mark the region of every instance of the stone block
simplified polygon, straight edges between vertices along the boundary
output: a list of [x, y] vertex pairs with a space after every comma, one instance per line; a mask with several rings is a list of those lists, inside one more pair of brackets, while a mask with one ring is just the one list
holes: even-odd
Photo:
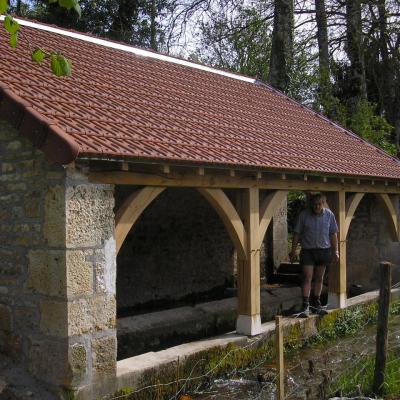
[[25, 197], [24, 204], [25, 216], [29, 218], [39, 218], [40, 216], [41, 211], [42, 197], [40, 192], [38, 191], [30, 191]]
[[43, 300], [40, 304], [40, 329], [43, 333], [51, 336], [66, 337], [68, 333], [68, 306], [67, 302], [59, 301], [60, 302], [54, 301]]
[[7, 162], [8, 163], [5, 162], [1, 163], [1, 172], [4, 173], [14, 172], [15, 168], [13, 163]]
[[105, 241], [105, 244], [103, 249], [95, 251], [94, 259], [95, 271], [95, 287], [96, 293], [102, 294], [115, 295], [116, 291], [116, 252], [115, 239], [111, 238]]
[[38, 340], [31, 343], [29, 354], [29, 369], [33, 376], [52, 385], [67, 385], [71, 378], [69, 370], [68, 355], [68, 343], [66, 339], [59, 341], [45, 340]]
[[114, 296], [97, 296], [93, 298], [92, 305], [93, 329], [95, 331], [100, 331], [110, 329], [114, 329], [116, 326], [116, 301]]
[[83, 295], [90, 296], [93, 292], [93, 267], [91, 263], [86, 261], [88, 254], [89, 256], [93, 251], [73, 251], [67, 250], [66, 257], [66, 266], [67, 272], [66, 276], [67, 282], [67, 292], [69, 298], [74, 296]]
[[106, 240], [114, 236], [114, 216], [113, 212], [114, 202], [113, 193], [108, 186], [102, 185], [96, 185], [85, 184], [81, 185], [68, 187], [66, 191], [66, 200], [67, 204], [66, 219], [66, 228], [67, 232], [66, 241], [68, 248], [100, 246]]
[[71, 380], [68, 384], [72, 387], [77, 387], [81, 385], [85, 380], [87, 375], [88, 369], [87, 351], [84, 345], [77, 343], [69, 346], [69, 353], [68, 357], [70, 374], [71, 374]]
[[45, 198], [45, 210], [44, 233], [48, 245], [56, 247], [64, 247], [66, 234], [65, 225], [65, 188], [60, 185], [48, 188]]
[[93, 371], [95, 376], [114, 375], [116, 374], [116, 365], [117, 345], [116, 338], [113, 334], [113, 336], [109, 336], [92, 340], [92, 359]]
[[26, 332], [31, 333], [38, 330], [40, 322], [39, 313], [39, 307], [33, 306], [35, 305], [29, 306], [27, 305], [25, 306], [16, 307], [14, 311], [14, 322], [15, 330], [19, 332]]
[[11, 310], [8, 306], [0, 304], [0, 330], [7, 332], [11, 332], [12, 330], [12, 317]]
[[81, 335], [93, 331], [91, 299], [79, 299], [68, 303], [68, 332], [69, 336], [77, 335]]
[[7, 144], [6, 149], [9, 151], [15, 151], [21, 149], [22, 145], [21, 141], [17, 140], [12, 140], [14, 141], [11, 141]]
[[114, 296], [98, 296], [88, 299], [80, 299], [69, 302], [68, 309], [68, 333], [70, 336], [96, 332], [115, 328], [116, 324], [116, 302]]
[[65, 297], [67, 294], [66, 286], [67, 286], [66, 278], [65, 255], [64, 251], [52, 250], [31, 250], [28, 255], [28, 277], [25, 285], [25, 289], [27, 292], [44, 294], [54, 296], [61, 296]]

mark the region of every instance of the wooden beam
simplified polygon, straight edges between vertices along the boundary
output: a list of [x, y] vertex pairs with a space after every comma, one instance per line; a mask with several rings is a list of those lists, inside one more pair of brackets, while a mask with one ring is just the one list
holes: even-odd
[[258, 247], [260, 248], [269, 225], [275, 213], [282, 203], [286, 198], [288, 193], [287, 191], [282, 191], [278, 190], [271, 193], [266, 197], [262, 204], [260, 208], [259, 235], [258, 240]]
[[347, 250], [345, 234], [346, 218], [346, 194], [344, 190], [328, 195], [328, 202], [332, 211], [335, 215], [339, 230], [338, 235], [338, 240], [339, 260], [338, 265], [332, 265], [329, 272], [328, 304], [329, 308], [344, 308], [346, 305], [347, 290], [346, 279], [346, 262]]
[[389, 224], [390, 234], [393, 241], [400, 241], [400, 231], [399, 222], [400, 218], [398, 214], [398, 205], [394, 202], [399, 199], [395, 195], [393, 199], [387, 194], [375, 194], [376, 197], [383, 208], [389, 220]]
[[348, 231], [356, 210], [358, 206], [365, 194], [363, 193], [358, 193], [351, 195], [346, 201], [346, 213], [344, 230], [343, 231], [344, 239], [347, 239]]
[[136, 191], [129, 196], [120, 207], [116, 213], [115, 220], [115, 227], [116, 247], [117, 255], [130, 230], [142, 213], [147, 207], [165, 188], [163, 187], [146, 187]]
[[251, 188], [249, 189], [244, 189], [243, 213], [242, 217], [244, 222], [245, 231], [247, 235], [246, 246], [246, 259], [238, 258], [238, 306], [239, 314], [236, 326], [237, 334], [254, 335], [261, 333], [260, 302], [260, 248], [258, 244], [259, 230], [259, 188]]
[[233, 242], [238, 253], [238, 257], [244, 259], [247, 257], [246, 248], [246, 239], [245, 228], [239, 215], [231, 202], [224, 192], [220, 189], [216, 189], [198, 188], [198, 190], [212, 206], [221, 218]]
[[168, 175], [118, 171], [111, 172], [93, 172], [89, 173], [89, 179], [91, 182], [112, 184], [127, 185], [161, 186], [172, 187], [183, 187], [232, 188], [251, 188], [256, 187], [260, 189], [283, 190], [294, 190], [332, 192], [342, 190], [349, 192], [378, 193], [400, 193], [400, 187], [393, 185], [385, 186], [382, 184], [372, 186], [365, 183], [360, 185], [348, 183], [343, 184], [330, 181], [326, 183], [313, 181], [308, 178], [308, 181], [288, 179], [284, 180], [280, 179], [272, 180], [264, 177], [259, 180], [254, 179], [256, 178], [225, 175], [216, 175], [208, 174], [204, 176], [193, 174], [180, 173], [172, 172]]

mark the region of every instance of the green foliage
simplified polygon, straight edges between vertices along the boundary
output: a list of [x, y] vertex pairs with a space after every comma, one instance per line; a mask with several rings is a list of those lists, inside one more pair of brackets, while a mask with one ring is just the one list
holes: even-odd
[[0, 14], [5, 14], [8, 10], [8, 0], [0, 0]]
[[398, 302], [391, 303], [390, 306], [390, 314], [393, 315], [399, 315], [400, 313], [400, 301], [396, 301]]
[[10, 45], [12, 48], [16, 48], [18, 44], [18, 32], [15, 33], [10, 35]]
[[4, 20], [4, 26], [7, 32], [11, 34], [9, 35], [13, 35], [15, 34], [19, 31], [20, 27], [19, 23], [12, 18], [11, 16], [7, 15]]
[[376, 115], [374, 105], [364, 99], [357, 104], [355, 112], [350, 118], [347, 126], [363, 138], [381, 148], [392, 155], [396, 154], [396, 150], [395, 145], [390, 142], [390, 137], [393, 127], [389, 124], [385, 118], [378, 115]]
[[[78, 0], [58, 0], [58, 2], [59, 6], [68, 10], [72, 9], [75, 10], [79, 17], [81, 16], [81, 10]], [[56, 2], [53, 0], [51, 0], [51, 2]]]
[[50, 56], [50, 63], [52, 72], [58, 77], [65, 76], [70, 76], [72, 71], [72, 65], [71, 61], [65, 58], [62, 54], [58, 53], [52, 53]]
[[[45, 51], [39, 48], [37, 48], [32, 52], [31, 57], [34, 62], [41, 63], [48, 55], [50, 59], [50, 66], [53, 73], [58, 77], [65, 76], [70, 76], [72, 72], [72, 62], [66, 58], [63, 54], [57, 52], [53, 52], [47, 55]], [[7, 14], [9, 7], [8, 0], [0, 0], [0, 14], [6, 14], [4, 20], [4, 28], [10, 35], [9, 39], [10, 47], [16, 48], [18, 44], [18, 35], [20, 31], [20, 25], [11, 15]], [[74, 9], [80, 16], [80, 8], [78, 0], [47, 0], [49, 4], [58, 2], [61, 7], [68, 9]]]
[[225, 14], [223, 10], [214, 14], [210, 20], [202, 24], [201, 29], [203, 37], [202, 44], [191, 57], [194, 61], [200, 61], [210, 65], [231, 70], [240, 73], [256, 77], [264, 81], [267, 81], [271, 48], [271, 36], [270, 32], [272, 27], [271, 21], [264, 18], [260, 9], [256, 3], [251, 6], [245, 6], [239, 7], [238, 11], [234, 18]]
[[[359, 389], [363, 395], [373, 395], [373, 385], [375, 361], [375, 356], [365, 356], [350, 370], [346, 370], [329, 388], [329, 392], [333, 395], [338, 392], [345, 396], [349, 396], [358, 395]], [[400, 395], [400, 360], [399, 355], [394, 352], [389, 352], [387, 359], [384, 384], [383, 389], [385, 398], [398, 399]]]
[[32, 53], [32, 60], [40, 64], [45, 59], [46, 55], [46, 53], [40, 48], [36, 48]]

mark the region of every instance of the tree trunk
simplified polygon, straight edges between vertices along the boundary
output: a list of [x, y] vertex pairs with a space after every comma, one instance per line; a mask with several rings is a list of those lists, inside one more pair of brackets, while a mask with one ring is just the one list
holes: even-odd
[[320, 102], [326, 115], [330, 116], [332, 111], [330, 108], [329, 101], [331, 97], [331, 88], [330, 79], [329, 60], [328, 39], [327, 18], [325, 4], [325, 0], [315, 0], [317, 29], [317, 35], [319, 54], [319, 92]]
[[274, 87], [284, 92], [288, 92], [290, 81], [290, 73], [293, 57], [293, 27], [294, 23], [293, 18], [293, 0], [275, 0], [274, 22], [272, 38], [272, 44], [270, 64], [269, 75], [268, 79], [270, 84]]
[[346, 15], [347, 37], [347, 54], [350, 61], [349, 80], [349, 94], [348, 107], [351, 115], [354, 112], [360, 100], [364, 100], [367, 98], [366, 87], [365, 68], [362, 43], [363, 41], [361, 14], [361, 4], [360, 0], [346, 0]]
[[158, 50], [157, 37], [157, 24], [156, 20], [157, 16], [157, 7], [156, 0], [152, 0], [151, 7], [151, 11], [150, 18], [151, 22], [150, 29], [150, 45], [152, 49], [156, 51]]
[[387, 22], [386, 0], [378, 0], [377, 5], [378, 9], [379, 31], [379, 48], [381, 60], [380, 76], [379, 77], [381, 89], [380, 90], [381, 100], [385, 110], [388, 121], [394, 126], [394, 140], [396, 147], [398, 158], [400, 155], [400, 78], [398, 74], [400, 67], [400, 59], [397, 47], [390, 55], [389, 50], [388, 36], [389, 37]]
[[22, 0], [17, 0], [16, 6], [16, 10], [15, 13], [17, 16], [21, 16], [21, 12]]
[[113, 18], [109, 34], [110, 37], [117, 40], [121, 40], [127, 42], [132, 42], [133, 36], [133, 27], [137, 20], [138, 13], [139, 7], [139, 0], [118, 0], [118, 10], [116, 14]]

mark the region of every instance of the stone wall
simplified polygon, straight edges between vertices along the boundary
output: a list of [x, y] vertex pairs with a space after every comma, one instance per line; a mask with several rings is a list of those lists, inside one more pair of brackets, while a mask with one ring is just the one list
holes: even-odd
[[400, 282], [400, 243], [392, 241], [389, 231], [389, 221], [384, 210], [374, 195], [365, 195], [356, 212], [348, 233], [347, 252], [347, 275], [348, 289], [352, 292], [352, 285], [362, 285], [363, 290], [371, 290], [379, 288], [379, 275], [378, 266], [380, 261], [390, 261], [396, 264], [393, 270], [393, 282]]
[[[220, 218], [209, 204], [196, 190], [184, 189], [167, 189], [145, 210], [128, 235], [118, 255], [117, 280], [118, 308], [125, 309], [152, 304], [156, 306], [167, 306], [180, 299], [186, 298], [194, 300], [209, 293], [214, 296], [223, 295], [224, 286], [232, 285], [233, 265], [233, 244]], [[135, 188], [116, 188], [117, 203], [121, 202], [123, 197]]]
[[115, 374], [116, 346], [115, 323], [115, 243], [114, 239], [113, 186], [89, 184], [84, 175], [71, 168], [65, 168], [50, 164], [40, 151], [36, 150], [9, 125], [0, 122], [0, 296], [0, 351], [6, 352], [17, 361], [27, 366], [32, 375], [57, 390], [73, 391]]
[[276, 273], [281, 263], [288, 262], [288, 222], [287, 197], [275, 212], [271, 223], [267, 231], [262, 245], [261, 254], [261, 273], [268, 275]]

